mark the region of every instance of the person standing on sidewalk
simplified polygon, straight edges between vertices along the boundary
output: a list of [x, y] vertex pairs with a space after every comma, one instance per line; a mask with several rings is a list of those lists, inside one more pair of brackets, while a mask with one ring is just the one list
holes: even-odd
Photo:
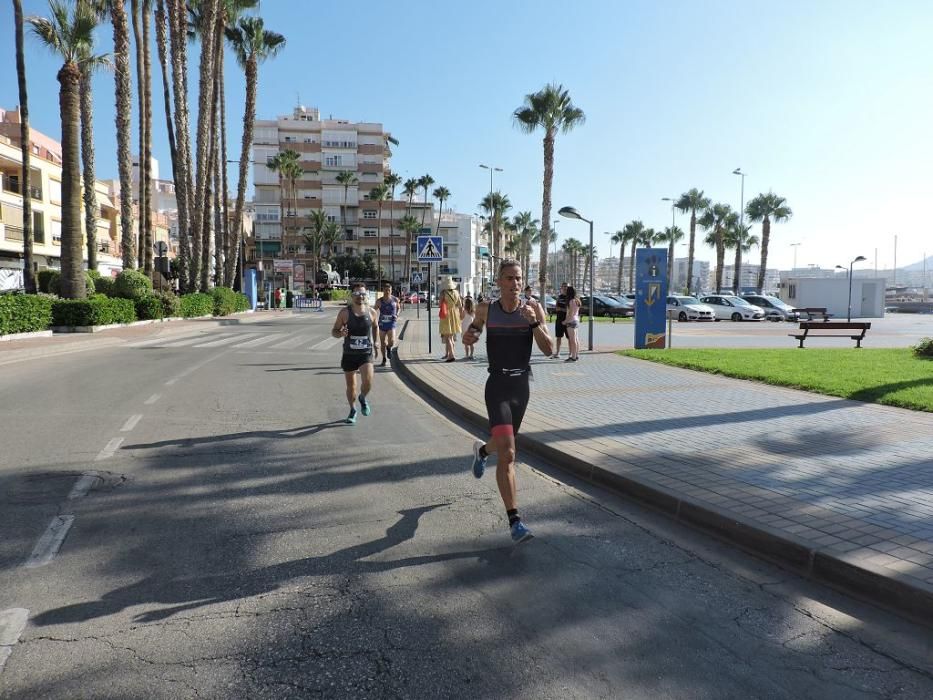
[[566, 327], [564, 323], [566, 319], [567, 309], [567, 291], [568, 287], [567, 283], [560, 284], [560, 292], [556, 300], [555, 334], [556, 342], [556, 347], [551, 359], [559, 359], [561, 340], [566, 334]]
[[455, 350], [455, 337], [461, 333], [461, 323], [463, 307], [460, 295], [452, 278], [447, 276], [442, 284], [442, 291], [440, 300], [439, 319], [440, 332], [445, 346], [445, 355], [443, 359], [446, 363], [456, 361]]
[[568, 286], [566, 292], [566, 306], [567, 310], [564, 322], [568, 343], [569, 356], [564, 362], [578, 362], [579, 342], [577, 334], [579, 323], [581, 303], [577, 297], [574, 286]]
[[350, 304], [338, 312], [332, 331], [332, 337], [343, 339], [343, 352], [341, 364], [346, 383], [346, 395], [350, 408], [349, 416], [344, 420], [348, 424], [355, 424], [357, 416], [355, 405], [357, 398], [357, 371], [361, 375], [362, 387], [358, 396], [362, 414], [366, 416], [371, 415], [371, 407], [367, 399], [371, 389], [374, 371], [373, 364], [373, 352], [376, 344], [378, 321], [376, 311], [368, 305], [365, 284], [355, 283], [352, 290]]
[[[473, 299], [468, 295], [464, 301], [464, 314], [461, 323], [461, 335], [467, 332], [469, 326], [473, 323], [475, 315], [475, 307]], [[465, 360], [470, 360], [474, 359], [474, 344], [468, 345], [464, 344]]]
[[380, 366], [386, 366], [388, 356], [395, 344], [395, 333], [400, 307], [399, 300], [392, 293], [392, 288], [390, 284], [385, 284], [383, 288], [383, 295], [376, 303], [376, 309], [378, 313], [378, 324], [382, 361]]
[[487, 326], [488, 377], [485, 388], [485, 401], [489, 418], [491, 438], [488, 443], [474, 442], [472, 470], [476, 479], [483, 476], [489, 454], [495, 453], [497, 457], [496, 481], [505, 507], [512, 539], [517, 543], [533, 536], [518, 514], [515, 474], [516, 447], [515, 442], [529, 399], [530, 360], [533, 340], [546, 356], [552, 353], [553, 345], [546, 323], [544, 311], [537, 301], [527, 301], [520, 297], [523, 279], [520, 263], [513, 259], [505, 259], [500, 264], [497, 277], [500, 299], [477, 307], [475, 318], [463, 335], [463, 345], [473, 346]]

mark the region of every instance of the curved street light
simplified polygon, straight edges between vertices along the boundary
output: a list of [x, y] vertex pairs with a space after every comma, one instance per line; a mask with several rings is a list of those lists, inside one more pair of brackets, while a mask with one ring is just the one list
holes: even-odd
[[589, 224], [589, 242], [590, 276], [589, 313], [588, 328], [588, 350], [593, 351], [593, 325], [595, 288], [594, 281], [595, 265], [593, 251], [593, 221], [585, 218], [574, 207], [566, 206], [559, 209], [558, 214], [567, 218], [580, 220]]

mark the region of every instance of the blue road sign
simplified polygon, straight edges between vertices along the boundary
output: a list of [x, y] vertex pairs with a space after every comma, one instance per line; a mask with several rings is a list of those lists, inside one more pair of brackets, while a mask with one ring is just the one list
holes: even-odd
[[443, 258], [443, 237], [430, 235], [418, 235], [417, 240], [418, 262], [440, 262]]
[[635, 333], [634, 348], [666, 348], [666, 303], [668, 291], [667, 268], [667, 248], [644, 248], [636, 250], [636, 276]]

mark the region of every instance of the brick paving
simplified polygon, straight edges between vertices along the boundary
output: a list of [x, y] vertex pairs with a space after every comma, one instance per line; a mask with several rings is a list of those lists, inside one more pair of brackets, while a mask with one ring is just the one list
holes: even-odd
[[[933, 603], [933, 414], [862, 403], [680, 369], [604, 353], [583, 354], [579, 362], [571, 364], [545, 358], [535, 349], [531, 403], [522, 428], [523, 437], [604, 470], [753, 526], [815, 553], [905, 585]], [[408, 324], [398, 356], [405, 372], [436, 389], [467, 411], [486, 418], [481, 389], [487, 377], [482, 340], [473, 362], [440, 363], [439, 339], [434, 345], [433, 358], [426, 355], [425, 321]]]

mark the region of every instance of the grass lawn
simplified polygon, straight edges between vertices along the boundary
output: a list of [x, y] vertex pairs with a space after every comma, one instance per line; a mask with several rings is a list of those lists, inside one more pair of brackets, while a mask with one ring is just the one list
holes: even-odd
[[933, 412], [933, 360], [915, 358], [909, 349], [843, 349], [701, 349], [623, 350], [618, 354], [681, 367], [851, 399]]

